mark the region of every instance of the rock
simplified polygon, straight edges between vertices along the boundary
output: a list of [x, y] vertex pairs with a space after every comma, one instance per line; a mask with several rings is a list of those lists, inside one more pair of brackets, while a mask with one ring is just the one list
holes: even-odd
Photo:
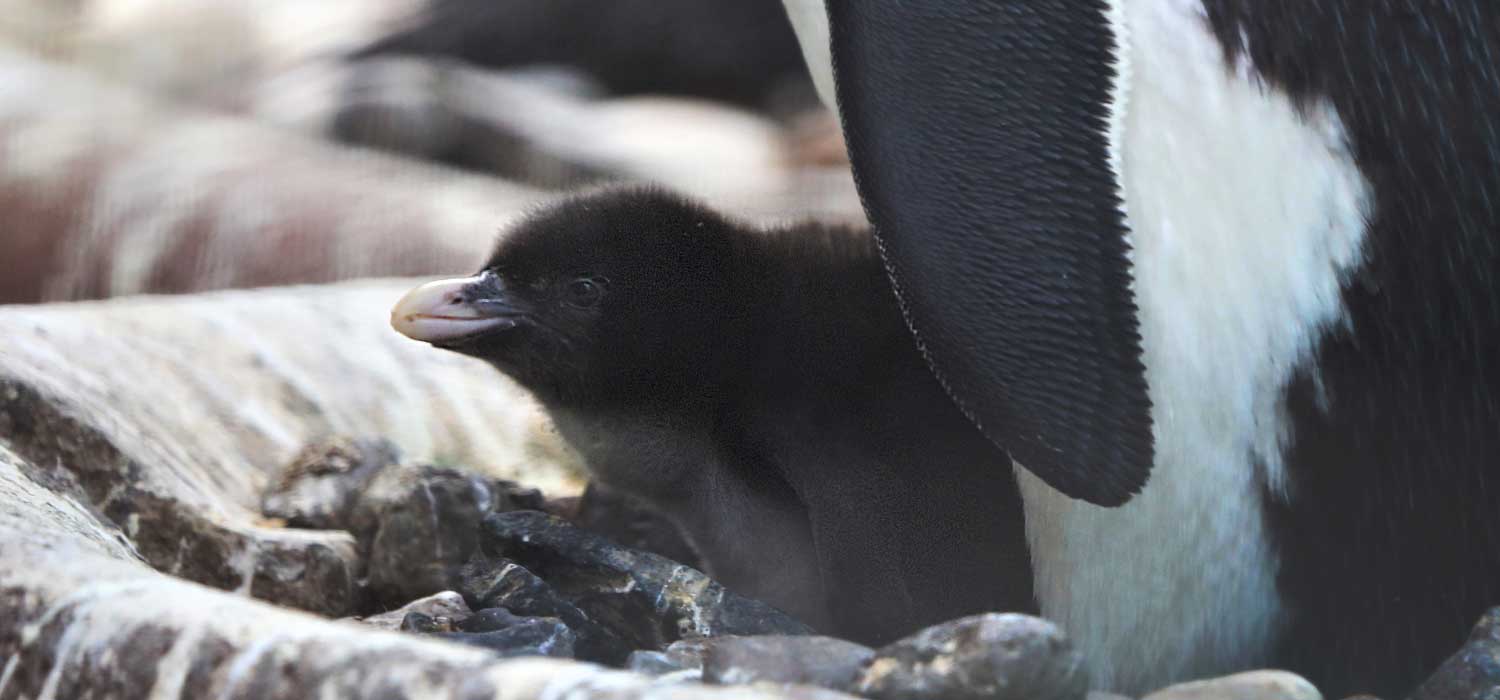
[[573, 606], [556, 593], [547, 583], [520, 565], [507, 559], [491, 556], [482, 551], [476, 551], [460, 570], [455, 580], [456, 586], [472, 607], [481, 609], [501, 607], [526, 614], [545, 616], [562, 616], [564, 610]]
[[[357, 576], [360, 560], [354, 541], [346, 533], [267, 529], [240, 541], [254, 552], [242, 553], [253, 558], [253, 574], [246, 592], [256, 597], [331, 617], [347, 615], [360, 601]], [[198, 531], [198, 546], [203, 546], [219, 531], [206, 528]], [[195, 536], [188, 532], [178, 532], [185, 540]]]
[[1441, 664], [1431, 677], [1423, 683], [1409, 696], [1409, 700], [1495, 700], [1500, 697], [1500, 606], [1486, 612], [1474, 627], [1465, 645]]
[[408, 600], [449, 588], [478, 546], [479, 522], [491, 512], [541, 505], [543, 499], [536, 490], [519, 488], [513, 483], [488, 479], [476, 474], [445, 467], [424, 465], [383, 470], [357, 500], [347, 524], [361, 542], [367, 543], [369, 586], [377, 601], [388, 602]]
[[[128, 428], [121, 410], [135, 402], [150, 403], [151, 397], [116, 389], [107, 405], [91, 405], [91, 391], [75, 386], [60, 386], [45, 364], [30, 364], [32, 351], [53, 362], [68, 355], [50, 342], [27, 344], [35, 335], [18, 331], [0, 352], [0, 438], [29, 463], [33, 478], [97, 511], [117, 527], [116, 536], [127, 539], [136, 552], [158, 569], [226, 590], [235, 590], [325, 615], [338, 616], [353, 612], [357, 599], [356, 578], [361, 565], [354, 541], [345, 533], [286, 530], [243, 519], [237, 522], [223, 517], [183, 482], [202, 466], [185, 462], [180, 451], [163, 444], [164, 436], [151, 434], [151, 428], [160, 428], [161, 413], [149, 412], [135, 418], [149, 426], [139, 430]], [[237, 475], [225, 478], [224, 488], [232, 488]], [[153, 382], [159, 391], [168, 382]]]
[[1257, 670], [1211, 679], [1176, 684], [1149, 694], [1142, 700], [1322, 700], [1321, 694], [1310, 682], [1291, 672], [1272, 670]]
[[701, 570], [699, 557], [680, 529], [663, 515], [641, 500], [607, 487], [595, 481], [588, 485], [570, 517], [564, 516], [583, 529], [606, 537], [623, 546], [659, 555]]
[[492, 608], [481, 610], [459, 622], [457, 626], [460, 631], [473, 633], [497, 631], [518, 625], [532, 618], [518, 616], [503, 608]]
[[398, 451], [389, 441], [375, 439], [357, 440], [346, 437], [337, 437], [309, 444], [290, 461], [271, 488], [262, 498], [262, 513], [268, 517], [282, 520], [292, 527], [332, 530], [350, 530], [351, 511], [370, 483], [384, 469], [400, 461]]
[[502, 608], [518, 615], [538, 617], [555, 617], [567, 624], [577, 635], [576, 658], [619, 666], [635, 647], [610, 628], [602, 624], [561, 596], [545, 582], [520, 565], [502, 558], [490, 557], [480, 550], [462, 567], [454, 585], [475, 608]]
[[450, 633], [454, 631], [453, 619], [443, 616], [433, 616], [418, 612], [410, 612], [403, 619], [399, 627], [399, 631], [423, 634]]
[[1092, 690], [1086, 695], [1086, 700], [1135, 700], [1128, 696], [1110, 692]]
[[671, 643], [665, 651], [647, 650], [638, 650], [632, 653], [626, 663], [626, 668], [642, 673], [659, 677], [670, 676], [672, 681], [684, 679], [698, 680], [701, 676], [707, 646], [712, 642], [713, 638], [695, 638]]
[[574, 653], [576, 638], [573, 632], [560, 621], [554, 618], [526, 618], [511, 626], [498, 630], [482, 632], [452, 632], [434, 635], [439, 638], [485, 648], [498, 653], [503, 657], [534, 656], [549, 656], [561, 658], [571, 658]]
[[576, 523], [579, 509], [582, 500], [581, 495], [576, 496], [565, 496], [546, 500], [542, 506], [535, 509]]
[[461, 621], [473, 614], [461, 595], [452, 591], [445, 591], [412, 602], [398, 609], [356, 620], [365, 624], [388, 630], [400, 629], [404, 621], [410, 613], [419, 613], [432, 617], [443, 617]]
[[[676, 660], [665, 652], [649, 650], [637, 650], [630, 654], [624, 666], [627, 670], [652, 676], [662, 676], [689, 670], [689, 668], [678, 664]], [[695, 668], [690, 670], [701, 672], [701, 669]]]
[[702, 669], [707, 651], [712, 642], [712, 638], [702, 637], [696, 637], [677, 641], [670, 644], [666, 647], [665, 652], [670, 659], [686, 668], [693, 668]]
[[288, 700], [312, 697], [378, 697], [393, 700], [476, 698], [603, 700], [770, 700], [809, 696], [805, 689], [710, 688], [691, 684], [657, 687], [652, 679], [572, 661], [541, 658], [501, 660], [487, 650], [321, 618], [251, 599], [262, 595], [300, 604], [337, 599], [358, 570], [355, 540], [346, 532], [289, 529], [266, 524], [258, 508], [262, 493], [303, 446], [327, 435], [381, 435], [415, 458], [476, 465], [491, 476], [514, 476], [566, 490], [576, 477], [526, 449], [536, 412], [487, 367], [395, 339], [386, 325], [389, 304], [409, 282], [31, 307], [0, 307], [0, 693], [3, 698], [95, 698], [150, 697]]
[[878, 650], [855, 684], [854, 693], [878, 700], [1084, 700], [1089, 686], [1082, 659], [1056, 626], [1045, 620], [1018, 614], [989, 614], [968, 617], [930, 627]]
[[487, 556], [512, 560], [549, 582], [562, 597], [639, 649], [661, 649], [678, 639], [724, 635], [811, 634], [810, 628], [766, 604], [733, 594], [698, 571], [659, 556], [622, 547], [545, 513], [528, 510], [493, 514], [485, 518], [480, 546]]
[[[462, 464], [487, 477], [513, 479], [560, 495], [581, 489], [576, 463], [548, 457], [558, 439], [533, 400], [486, 365], [401, 338], [388, 327], [389, 306], [411, 283], [386, 281], [171, 297], [146, 297], [64, 305], [0, 307], [0, 436], [56, 485], [102, 511], [113, 508], [128, 531], [136, 495], [181, 504], [187, 512], [235, 529], [266, 530], [254, 505], [298, 451], [331, 435], [380, 435], [412, 460]], [[166, 553], [175, 558], [179, 543], [171, 541]]]
[[757, 637], [721, 637], [708, 639], [701, 669], [704, 682], [723, 684], [746, 684], [760, 682], [802, 684], [842, 690], [851, 688], [866, 664], [874, 655], [874, 650], [852, 642], [824, 636], [761, 636]]
[[477, 525], [490, 510], [491, 498], [481, 478], [452, 470], [432, 469], [408, 470], [381, 481], [361, 503], [359, 509], [369, 514], [356, 516], [363, 526], [356, 528], [357, 535], [375, 530], [369, 537], [368, 577], [371, 590], [377, 601], [407, 600], [447, 589], [458, 568], [469, 558], [477, 545]]
[[54, 489], [45, 470], [27, 462], [0, 441], [0, 696], [7, 698], [217, 698], [221, 700], [298, 700], [311, 697], [378, 697], [387, 700], [443, 700], [505, 697], [509, 700], [783, 700], [849, 698], [802, 689], [711, 688], [690, 684], [659, 686], [652, 679], [577, 662], [544, 658], [500, 660], [486, 650], [319, 619], [153, 571], [117, 527], [82, 501]]

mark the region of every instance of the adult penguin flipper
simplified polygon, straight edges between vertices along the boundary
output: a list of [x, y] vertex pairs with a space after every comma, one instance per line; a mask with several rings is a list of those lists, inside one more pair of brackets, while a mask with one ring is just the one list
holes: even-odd
[[828, 0], [836, 90], [856, 179], [905, 313], [935, 371], [966, 414], [1021, 465], [1060, 492], [1101, 506], [1121, 505], [1144, 486], [1153, 460], [1152, 423], [1133, 293], [1128, 236], [1113, 155], [1116, 47], [1104, 0], [869, 2], [865, 0]]

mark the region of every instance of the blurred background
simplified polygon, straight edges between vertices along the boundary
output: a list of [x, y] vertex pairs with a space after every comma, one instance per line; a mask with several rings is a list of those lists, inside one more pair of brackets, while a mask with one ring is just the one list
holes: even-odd
[[763, 223], [805, 217], [856, 223], [862, 219], [835, 120], [819, 105], [780, 0], [0, 0], [0, 304], [68, 300], [473, 271], [499, 231], [528, 208], [568, 190], [609, 181], [652, 181], [697, 197], [723, 210]]

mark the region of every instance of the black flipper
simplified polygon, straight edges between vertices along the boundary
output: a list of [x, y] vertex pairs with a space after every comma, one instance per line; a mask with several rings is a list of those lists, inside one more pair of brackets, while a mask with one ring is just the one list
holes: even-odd
[[1026, 468], [1063, 493], [1100, 505], [1123, 504], [1146, 483], [1153, 457], [1150, 405], [1141, 354], [1122, 204], [1110, 163], [1107, 129], [1115, 43], [1101, 0], [829, 0], [832, 53], [844, 128], [862, 199], [879, 237], [888, 270], [929, 362], [967, 415]]

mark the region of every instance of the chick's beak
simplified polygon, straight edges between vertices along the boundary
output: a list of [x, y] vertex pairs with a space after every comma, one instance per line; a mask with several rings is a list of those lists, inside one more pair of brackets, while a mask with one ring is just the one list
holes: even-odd
[[491, 275], [435, 281], [416, 287], [401, 298], [391, 311], [391, 325], [397, 331], [415, 340], [431, 343], [451, 342], [487, 332], [512, 328], [517, 325], [517, 314]]

